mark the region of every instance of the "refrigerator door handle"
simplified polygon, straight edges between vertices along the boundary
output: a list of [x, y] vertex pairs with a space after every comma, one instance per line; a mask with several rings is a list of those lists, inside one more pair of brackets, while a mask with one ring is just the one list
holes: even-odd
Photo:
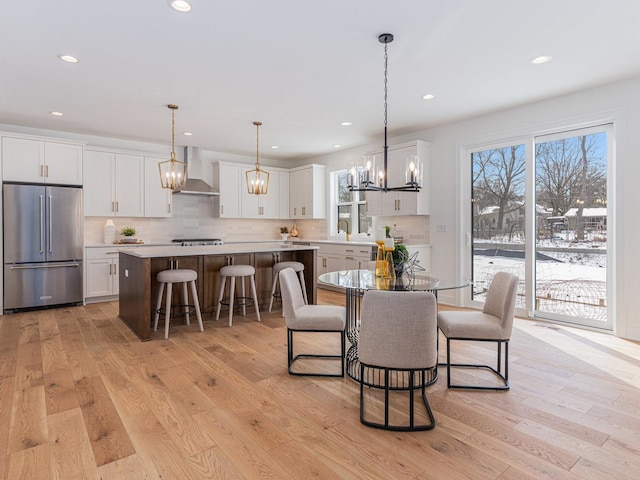
[[48, 251], [52, 253], [52, 226], [53, 222], [52, 209], [52, 201], [53, 196], [49, 194], [48, 211], [49, 209], [48, 215], [49, 219], [48, 226]]
[[44, 253], [45, 244], [44, 221], [44, 196], [40, 194], [39, 198], [40, 202], [40, 253]]
[[11, 270], [37, 269], [46, 268], [59, 268], [78, 267], [81, 265], [75, 261], [71, 263], [58, 263], [52, 264], [30, 265], [13, 265], [9, 266], [10, 271]]

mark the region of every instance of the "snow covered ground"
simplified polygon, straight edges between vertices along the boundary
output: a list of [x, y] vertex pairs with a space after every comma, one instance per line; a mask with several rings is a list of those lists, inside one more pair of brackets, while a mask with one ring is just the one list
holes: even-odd
[[[549, 251], [545, 250], [543, 254], [559, 261], [549, 261], [537, 260], [536, 265], [536, 310], [593, 319], [602, 321], [606, 319], [606, 254], [584, 253], [584, 249], [594, 248], [594, 243], [588, 242], [581, 244], [564, 240], [539, 242], [540, 247], [572, 248], [581, 249], [581, 253]], [[524, 258], [516, 258], [500, 256], [474, 255], [474, 298], [480, 300], [491, 279], [497, 271], [507, 271], [520, 277], [521, 281], [517, 307], [525, 308], [524, 286], [525, 270]], [[503, 243], [500, 249], [509, 250], [509, 243]]]

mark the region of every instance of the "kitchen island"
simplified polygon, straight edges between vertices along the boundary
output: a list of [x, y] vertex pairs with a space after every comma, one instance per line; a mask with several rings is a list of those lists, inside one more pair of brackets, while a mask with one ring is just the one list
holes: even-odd
[[[157, 272], [173, 268], [185, 268], [194, 270], [198, 273], [197, 288], [200, 306], [203, 316], [215, 312], [220, 282], [219, 271], [224, 265], [235, 264], [253, 265], [256, 270], [256, 287], [260, 309], [269, 303], [272, 284], [272, 268], [275, 263], [283, 261], [298, 261], [305, 265], [304, 275], [309, 303], [316, 304], [317, 274], [317, 247], [277, 242], [267, 243], [249, 243], [206, 246], [164, 246], [125, 248], [119, 249], [119, 316], [136, 334], [143, 341], [150, 340], [150, 333], [155, 311], [159, 286], [156, 280]], [[172, 301], [174, 305], [183, 304], [181, 289], [176, 287]], [[189, 303], [194, 304], [190, 297]]]

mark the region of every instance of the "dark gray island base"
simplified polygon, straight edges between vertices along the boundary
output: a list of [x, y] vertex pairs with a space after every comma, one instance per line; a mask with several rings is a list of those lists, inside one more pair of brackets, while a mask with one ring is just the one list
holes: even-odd
[[[200, 305], [203, 316], [215, 312], [220, 282], [219, 271], [223, 266], [231, 264], [245, 264], [254, 266], [256, 270], [256, 287], [260, 309], [267, 307], [270, 299], [272, 283], [272, 268], [275, 263], [283, 261], [298, 261], [305, 265], [304, 273], [309, 303], [316, 304], [317, 274], [317, 247], [275, 243], [235, 244], [212, 246], [182, 246], [122, 248], [119, 254], [119, 316], [134, 332], [143, 341], [149, 340], [156, 304], [159, 286], [156, 280], [157, 272], [172, 268], [185, 268], [194, 270], [198, 273], [197, 288]], [[183, 304], [181, 288], [174, 288], [173, 305]], [[193, 304], [190, 292], [189, 303]], [[183, 321], [180, 317], [176, 321]]]

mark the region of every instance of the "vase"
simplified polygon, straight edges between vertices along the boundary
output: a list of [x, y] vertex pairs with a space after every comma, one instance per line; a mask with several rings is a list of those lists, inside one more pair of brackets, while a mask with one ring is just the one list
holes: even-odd
[[288, 239], [289, 235], [288, 233], [281, 233], [281, 237], [283, 241], [286, 241]]
[[111, 244], [115, 243], [115, 226], [112, 220], [110, 219], [108, 220], [107, 220], [104, 226], [104, 243], [107, 244]]

